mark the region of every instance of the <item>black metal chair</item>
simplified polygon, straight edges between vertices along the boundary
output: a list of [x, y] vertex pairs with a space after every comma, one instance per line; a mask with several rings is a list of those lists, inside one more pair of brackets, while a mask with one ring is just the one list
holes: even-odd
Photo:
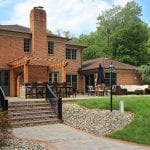
[[64, 82], [62, 83], [61, 96], [63, 97], [67, 97], [67, 86], [66, 82]]
[[38, 82], [36, 88], [36, 92], [37, 98], [42, 97], [40, 98], [44, 98], [43, 89], [44, 87], [42, 82]]
[[73, 81], [72, 86], [71, 92], [72, 96], [76, 97], [77, 93], [77, 84], [78, 83], [74, 82]]
[[26, 98], [31, 98], [32, 96], [32, 87], [31, 83], [25, 83], [25, 98], [28, 99]]
[[118, 85], [113, 85], [112, 92], [114, 95], [127, 95], [127, 89], [123, 89]]
[[59, 84], [57, 82], [53, 82], [52, 87], [53, 92], [59, 97], [61, 97], [61, 88], [59, 88]]
[[37, 82], [32, 82], [32, 98], [37, 98]]

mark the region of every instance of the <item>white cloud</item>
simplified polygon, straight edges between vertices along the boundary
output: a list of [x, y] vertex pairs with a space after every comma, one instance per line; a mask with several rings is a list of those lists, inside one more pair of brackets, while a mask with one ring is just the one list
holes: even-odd
[[116, 5], [124, 6], [127, 2], [132, 1], [130, 0], [113, 0], [113, 4]]
[[27, 0], [25, 1], [16, 3], [16, 5], [14, 5], [14, 10], [11, 15], [11, 18], [4, 24], [18, 24], [26, 26], [30, 26], [29, 23], [29, 14], [31, 9], [36, 6], [43, 6], [47, 13], [47, 28], [53, 31], [54, 32], [59, 29], [66, 30], [64, 31], [68, 30], [72, 33], [78, 35], [88, 31], [90, 32], [95, 30], [97, 20], [96, 19], [103, 9], [104, 10], [109, 9], [111, 5], [106, 1], [102, 0], [52, 0]]
[[[47, 28], [53, 32], [55, 32], [59, 29], [63, 30], [64, 31], [69, 31], [74, 35], [80, 35], [80, 34], [94, 31], [96, 27], [97, 18], [100, 13], [105, 10], [110, 8], [112, 6], [111, 5], [108, 1], [104, 0], [54, 0], [25, 0], [27, 1], [23, 1], [17, 2], [14, 6], [13, 11], [11, 15], [11, 18], [4, 24], [18, 24], [30, 27], [29, 20], [29, 14], [31, 9], [36, 6], [43, 6], [47, 13]], [[123, 5], [129, 0], [113, 0], [113, 4], [119, 4]]]

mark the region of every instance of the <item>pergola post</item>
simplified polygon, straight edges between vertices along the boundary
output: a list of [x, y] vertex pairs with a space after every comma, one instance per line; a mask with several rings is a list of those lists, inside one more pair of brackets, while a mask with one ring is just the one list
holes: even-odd
[[64, 82], [66, 82], [66, 71], [65, 66], [62, 66], [61, 68], [62, 76], [61, 80], [62, 84]]
[[16, 88], [16, 84], [15, 77], [16, 79], [15, 71], [12, 67], [11, 72], [11, 95], [12, 97], [16, 96], [15, 90], [16, 92], [15, 86]]
[[28, 83], [28, 64], [24, 64], [24, 83]]

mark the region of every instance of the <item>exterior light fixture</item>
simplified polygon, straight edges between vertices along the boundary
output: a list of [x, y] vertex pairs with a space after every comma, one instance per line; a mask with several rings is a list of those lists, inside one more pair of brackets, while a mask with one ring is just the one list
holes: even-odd
[[113, 66], [112, 61], [110, 65], [109, 65], [110, 79], [110, 109], [111, 113], [113, 108], [112, 107], [112, 74], [114, 70], [114, 64]]

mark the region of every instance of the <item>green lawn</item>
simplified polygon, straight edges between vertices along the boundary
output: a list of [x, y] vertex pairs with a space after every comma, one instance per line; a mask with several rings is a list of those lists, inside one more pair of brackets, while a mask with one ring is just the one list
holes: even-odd
[[[145, 96], [127, 97], [118, 97], [114, 96], [113, 99], [113, 109], [118, 110], [119, 108], [119, 101], [122, 100], [124, 101], [125, 109], [125, 111], [129, 111], [134, 113], [134, 118], [132, 122], [123, 129], [115, 132], [108, 135], [107, 136], [114, 138], [120, 139], [124, 140], [141, 144], [150, 145], [150, 96]], [[93, 108], [104, 109], [110, 109], [110, 102], [109, 98], [102, 98], [98, 99], [82, 100], [76, 102], [78, 105], [93, 109]]]

